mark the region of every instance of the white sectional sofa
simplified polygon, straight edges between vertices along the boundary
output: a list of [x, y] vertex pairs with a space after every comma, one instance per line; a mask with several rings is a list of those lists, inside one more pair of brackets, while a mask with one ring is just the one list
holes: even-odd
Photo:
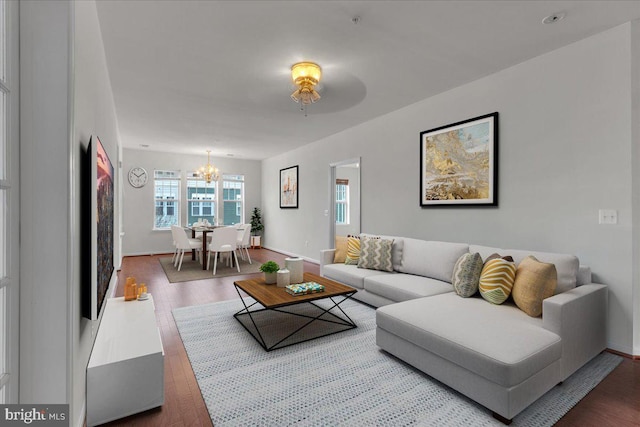
[[[356, 288], [355, 298], [377, 307], [377, 343], [380, 348], [455, 389], [493, 411], [496, 418], [506, 423], [528, 406], [606, 348], [607, 287], [592, 283], [590, 268], [579, 265], [578, 259], [572, 255], [496, 248], [457, 243], [430, 241], [390, 236], [379, 236], [394, 240], [392, 251], [393, 272], [363, 269], [355, 265], [333, 264], [335, 249], [321, 251], [321, 275]], [[491, 304], [479, 296], [463, 298], [453, 292], [451, 278], [454, 266], [459, 257], [468, 252], [479, 252], [483, 259], [494, 253], [512, 256], [516, 264], [529, 255], [534, 255], [539, 261], [555, 264], [558, 278], [555, 296], [543, 300], [543, 316], [538, 318], [530, 317], [510, 301], [500, 305]]]

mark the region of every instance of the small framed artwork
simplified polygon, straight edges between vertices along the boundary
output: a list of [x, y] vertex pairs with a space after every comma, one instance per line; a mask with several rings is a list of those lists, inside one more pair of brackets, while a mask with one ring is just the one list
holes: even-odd
[[298, 208], [298, 165], [280, 170], [280, 208]]
[[444, 206], [498, 206], [498, 112], [493, 113], [425, 131], [420, 133], [420, 203], [421, 207]]

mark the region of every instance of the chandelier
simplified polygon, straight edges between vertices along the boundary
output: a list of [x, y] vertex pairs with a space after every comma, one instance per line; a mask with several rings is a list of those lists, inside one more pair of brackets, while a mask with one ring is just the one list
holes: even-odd
[[291, 95], [291, 97], [295, 102], [300, 103], [304, 106], [314, 103], [320, 99], [320, 94], [314, 89], [321, 79], [322, 73], [320, 66], [311, 62], [301, 62], [293, 65], [291, 68], [292, 79], [297, 88]]
[[207, 150], [207, 166], [202, 166], [196, 171], [196, 175], [204, 179], [206, 183], [210, 183], [213, 181], [217, 181], [219, 177], [219, 169], [213, 166], [210, 162], [210, 154], [211, 150]]

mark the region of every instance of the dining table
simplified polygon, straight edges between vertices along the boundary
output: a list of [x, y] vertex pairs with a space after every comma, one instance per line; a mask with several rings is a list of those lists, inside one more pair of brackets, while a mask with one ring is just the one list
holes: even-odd
[[[202, 263], [202, 267], [205, 271], [207, 268], [206, 262], [204, 261], [204, 257], [207, 252], [207, 234], [212, 232], [220, 226], [189, 226], [185, 229], [191, 229], [191, 238], [196, 238], [196, 233], [202, 232], [202, 256], [203, 258]], [[192, 249], [192, 260], [196, 260], [196, 251]]]

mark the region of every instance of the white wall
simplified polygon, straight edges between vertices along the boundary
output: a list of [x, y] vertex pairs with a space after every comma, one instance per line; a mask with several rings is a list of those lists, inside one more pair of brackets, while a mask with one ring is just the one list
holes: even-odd
[[[200, 166], [206, 163], [206, 153], [199, 155], [180, 154], [124, 148], [123, 153], [123, 177], [133, 166], [141, 166], [149, 173], [149, 181], [143, 188], [133, 188], [128, 182], [123, 184], [123, 256], [132, 255], [166, 253], [173, 253], [170, 230], [153, 230], [154, 220], [154, 188], [153, 177], [154, 169], [161, 170], [181, 170], [184, 178], [187, 171], [194, 171]], [[250, 222], [252, 208], [261, 206], [261, 161], [229, 158], [220, 158], [212, 157], [211, 161], [223, 174], [239, 174], [245, 177], [245, 222]], [[181, 223], [186, 224], [187, 217], [186, 203], [181, 202]], [[183, 199], [186, 193], [186, 183], [183, 178], [183, 187], [180, 192]]]
[[637, 261], [640, 257], [640, 20], [635, 20], [631, 26], [631, 54], [632, 66], [631, 70], [632, 120], [632, 149], [631, 154], [633, 173], [632, 196], [632, 201], [633, 215], [632, 220], [633, 226], [633, 261], [632, 266], [633, 270], [634, 296], [633, 302], [634, 312], [634, 355], [640, 355], [640, 265]]
[[[609, 347], [632, 354], [632, 221], [631, 190], [632, 158], [630, 24], [626, 24], [396, 111], [299, 149], [263, 161], [263, 208], [265, 221], [265, 241], [269, 247], [315, 259], [319, 258], [319, 250], [327, 246], [329, 225], [323, 211], [328, 208], [328, 164], [342, 159], [361, 156], [362, 214], [362, 232], [576, 254], [582, 263], [592, 267], [596, 281], [609, 285]], [[419, 208], [419, 135], [421, 131], [489, 113], [500, 112], [499, 171], [499, 208]], [[300, 169], [299, 209], [278, 209], [278, 169], [297, 164]], [[598, 225], [598, 212], [601, 208], [618, 210], [619, 225]]]
[[[73, 425], [83, 422], [86, 391], [86, 369], [97, 331], [99, 321], [91, 321], [81, 316], [81, 289], [88, 285], [80, 281], [80, 227], [80, 162], [84, 161], [80, 153], [87, 148], [91, 135], [99, 137], [114, 167], [116, 196], [115, 195], [114, 239], [114, 265], [118, 267], [119, 251], [117, 231], [120, 227], [118, 190], [119, 184], [118, 167], [119, 137], [115, 106], [107, 66], [95, 1], [74, 2], [75, 13], [74, 56], [74, 133], [72, 143], [73, 164], [72, 187], [72, 201], [74, 222], [71, 231], [71, 252], [73, 280], [71, 306], [73, 375], [72, 402], [72, 415]], [[112, 288], [117, 284], [114, 277]]]
[[41, 2], [21, 1], [20, 5], [21, 69], [21, 136], [20, 140], [21, 198], [21, 279], [20, 403], [70, 403], [70, 425], [83, 425], [84, 415], [86, 369], [98, 324], [83, 318], [81, 314], [81, 290], [86, 284], [80, 282], [80, 167], [82, 156], [91, 135], [99, 135], [113, 162], [117, 164], [118, 133], [113, 100], [94, 1], [78, 2]]
[[68, 2], [50, 2], [20, 1], [20, 76], [21, 80], [20, 109], [20, 177], [21, 183], [20, 260], [20, 403], [69, 403], [71, 386], [70, 325], [72, 275], [69, 270], [69, 257], [70, 211], [69, 206], [70, 186], [71, 138], [69, 113], [72, 107], [72, 89], [69, 78], [71, 72], [72, 18], [72, 4]]

